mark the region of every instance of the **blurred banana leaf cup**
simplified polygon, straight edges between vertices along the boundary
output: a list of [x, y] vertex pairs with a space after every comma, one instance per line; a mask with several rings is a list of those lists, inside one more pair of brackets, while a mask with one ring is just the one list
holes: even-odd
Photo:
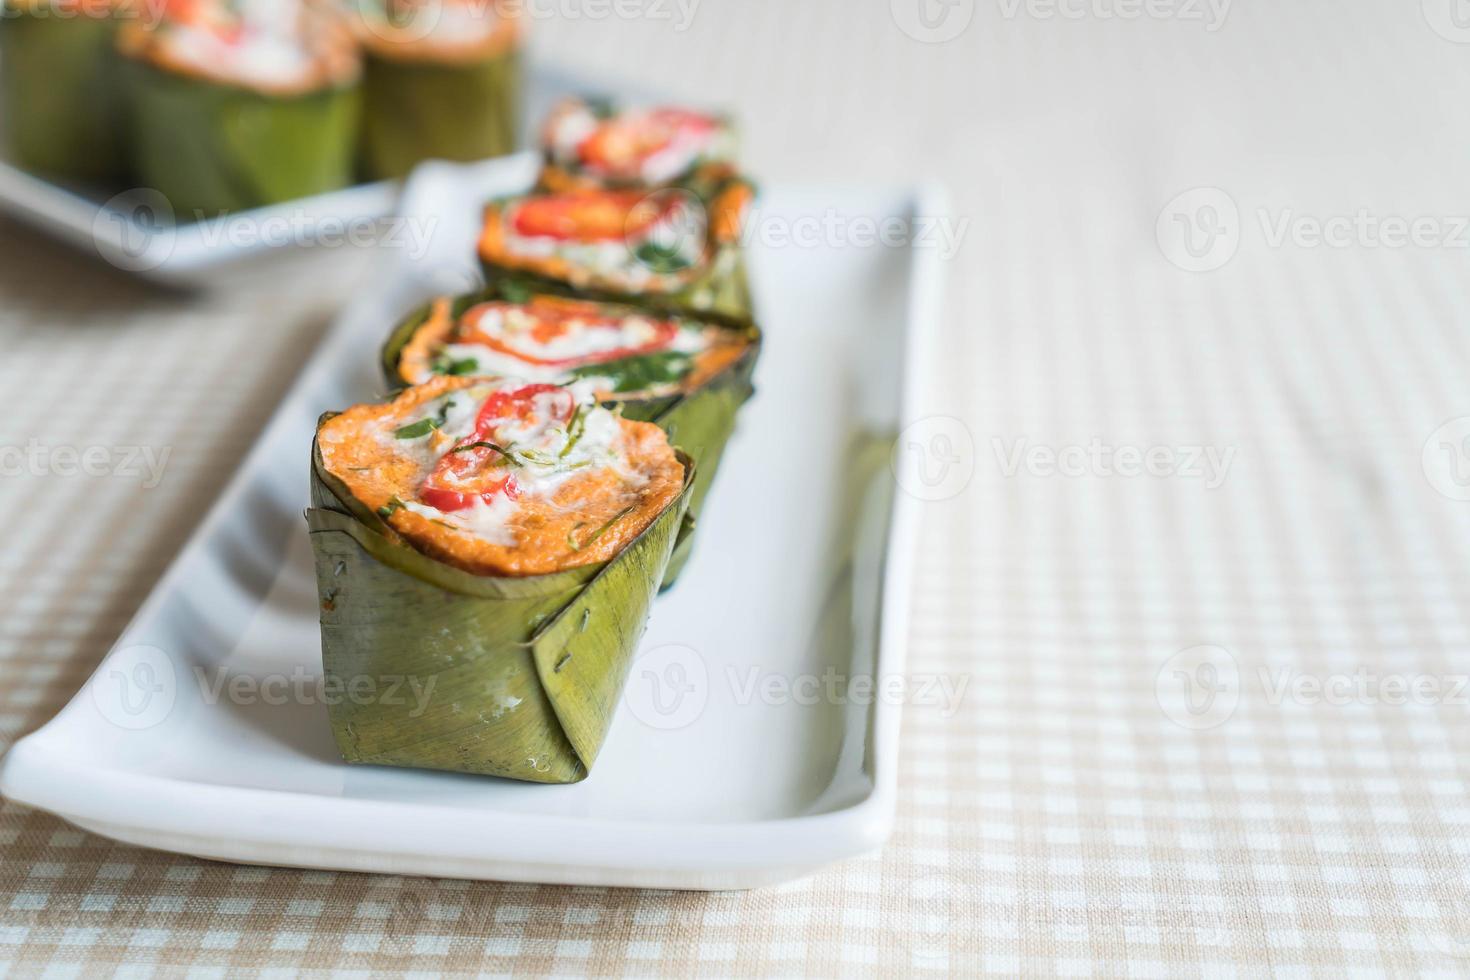
[[349, 186], [355, 180], [355, 155], [361, 107], [361, 57], [350, 31], [339, 14], [307, 2], [258, 2], [248, 5], [193, 0], [171, 3], [157, 23], [129, 22], [118, 33], [130, 106], [130, 145], [135, 178], [165, 195], [181, 218], [201, 218], [313, 196]]
[[420, 161], [431, 159], [466, 162], [507, 154], [515, 149], [522, 82], [522, 21], [508, 4], [487, 0], [350, 0], [349, 16], [365, 54], [365, 110], [361, 138], [361, 166], [368, 179], [404, 178]]

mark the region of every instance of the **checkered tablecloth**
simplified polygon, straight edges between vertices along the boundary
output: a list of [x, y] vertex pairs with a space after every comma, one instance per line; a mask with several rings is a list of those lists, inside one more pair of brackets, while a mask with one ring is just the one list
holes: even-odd
[[[1123, 975], [1465, 973], [1470, 970], [1470, 690], [1470, 232], [1470, 45], [1450, 0], [1376, 4], [1086, 0], [962, 0], [920, 3], [705, 3], [649, 5], [631, 22], [572, 3], [538, 32], [542, 54], [739, 111], [753, 169], [770, 180], [945, 181], [967, 229], [950, 267], [944, 348], [925, 396], [963, 479], [925, 508], [910, 669], [966, 681], [958, 711], [915, 704], [905, 714], [897, 832], [884, 851], [784, 887], [741, 894], [682, 894], [408, 879], [225, 866], [118, 845], [9, 803], [0, 804], [0, 974], [73, 976], [267, 971], [814, 976], [904, 971]], [[366, 272], [366, 255], [311, 251], [210, 296], [170, 296], [7, 224], [0, 228], [0, 446], [168, 448], [162, 475], [7, 474], [0, 483], [0, 749], [49, 718], [89, 674], [250, 443], [332, 312]]]

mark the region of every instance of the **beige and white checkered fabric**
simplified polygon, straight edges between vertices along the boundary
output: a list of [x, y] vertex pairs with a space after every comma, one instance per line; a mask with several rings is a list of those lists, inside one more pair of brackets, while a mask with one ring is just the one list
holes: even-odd
[[[958, 712], [913, 706], [905, 717], [898, 830], [886, 850], [787, 887], [742, 894], [675, 894], [456, 882], [230, 867], [116, 845], [10, 803], [0, 804], [0, 974], [74, 976], [323, 972], [829, 976], [908, 971], [1131, 976], [1470, 973], [1470, 718], [1460, 684], [1470, 667], [1470, 512], [1463, 420], [1470, 412], [1470, 184], [1470, 35], [1444, 3], [959, 0], [917, 21], [907, 4], [705, 0], [685, 31], [671, 20], [569, 17], [539, 25], [542, 54], [735, 108], [744, 116], [752, 167], [770, 180], [945, 180], [969, 226], [950, 268], [945, 358], [932, 366], [931, 411], [962, 420], [974, 473], [962, 493], [927, 505], [910, 668], [969, 678]], [[312, 253], [213, 296], [168, 296], [7, 225], [0, 232], [0, 445], [170, 447], [164, 478], [32, 476], [0, 479], [0, 748], [45, 721], [83, 681], [234, 467], [334, 307], [364, 275], [363, 255]], [[1155, 474], [1126, 475], [1118, 450], [1154, 451]], [[1424, 219], [1412, 241], [1388, 244], [1391, 224]], [[1337, 237], [1313, 244], [1312, 222]]]

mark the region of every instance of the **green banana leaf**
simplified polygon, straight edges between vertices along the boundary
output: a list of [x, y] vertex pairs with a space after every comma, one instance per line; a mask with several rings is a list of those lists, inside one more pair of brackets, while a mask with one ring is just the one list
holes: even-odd
[[403, 178], [421, 161], [432, 159], [468, 162], [511, 153], [516, 144], [521, 83], [521, 55], [517, 49], [461, 65], [430, 61], [410, 61], [374, 55], [369, 47], [365, 71], [365, 106], [361, 144], [362, 168], [369, 179]]
[[118, 17], [58, 16], [21, 7], [8, 8], [0, 18], [0, 113], [3, 117], [10, 157], [21, 167], [61, 178], [98, 181], [120, 177], [126, 164], [119, 124], [122, 108], [114, 47]]
[[280, 96], [174, 74], [137, 59], [123, 59], [132, 100], [132, 150], [137, 177], [167, 197], [181, 220], [264, 206], [336, 190], [352, 184], [361, 95], [359, 84], [337, 85], [296, 96]]
[[678, 454], [686, 470], [684, 492], [637, 538], [609, 562], [553, 574], [520, 578], [478, 576], [440, 562], [415, 550], [356, 499], [325, 468], [314, 443], [311, 481], [312, 505], [307, 512], [319, 590], [321, 641], [332, 730], [346, 762], [444, 770], [548, 783], [573, 783], [588, 776], [606, 737], [655, 594], [684, 521], [696, 468], [689, 456]]
[[[759, 327], [748, 321], [704, 312], [697, 319], [745, 335], [751, 341], [740, 359], [700, 388], [687, 394], [645, 398], [612, 399], [605, 403], [609, 408], [621, 404], [624, 417], [658, 424], [670, 440], [693, 458], [699, 469], [690, 495], [689, 514], [697, 521], [727, 445], [734, 432], [740, 408], [754, 395], [753, 373], [760, 355], [762, 339]], [[417, 330], [432, 315], [432, 302], [413, 311], [394, 328], [381, 351], [381, 365], [390, 390], [405, 387], [397, 369], [403, 351]], [[477, 292], [456, 297], [450, 315], [457, 320], [465, 311], [482, 302], [497, 300], [520, 302], [539, 292], [561, 296], [578, 295], [562, 286], [539, 286], [529, 290], [516, 283], [499, 282]], [[664, 581], [664, 588], [671, 587], [688, 559], [694, 536], [690, 533], [676, 554]]]

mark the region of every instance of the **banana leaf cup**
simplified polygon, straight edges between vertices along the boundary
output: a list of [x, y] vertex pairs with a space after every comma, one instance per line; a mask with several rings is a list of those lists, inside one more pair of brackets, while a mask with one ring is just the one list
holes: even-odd
[[123, 7], [113, 0], [8, 0], [0, 12], [0, 114], [3, 118], [8, 152], [14, 162], [27, 169], [62, 179], [103, 181], [121, 176], [126, 164], [119, 121], [123, 113], [114, 47]]
[[365, 51], [365, 105], [361, 143], [361, 166], [370, 179], [405, 178], [419, 162], [429, 159], [468, 162], [511, 153], [516, 146], [522, 73], [522, 21], [493, 2], [409, 2], [405, 0], [365, 0], [356, 7], [357, 32]]
[[[597, 397], [605, 406], [618, 408], [625, 418], [653, 422], [696, 461], [699, 470], [690, 495], [689, 514], [697, 521], [742, 407], [754, 392], [753, 375], [761, 350], [761, 331], [753, 323], [716, 314], [651, 316], [647, 310], [625, 304], [582, 300], [563, 290], [532, 288], [512, 280], [503, 280], [479, 292], [435, 300], [413, 311], [395, 327], [382, 349], [381, 364], [390, 389], [421, 383], [435, 376], [510, 376], [563, 382], [576, 377], [594, 378]], [[663, 586], [672, 586], [687, 560], [694, 540], [687, 535], [670, 564]]]
[[619, 106], [605, 99], [571, 97], [558, 102], [547, 115], [541, 131], [541, 148], [544, 160], [538, 187], [552, 192], [593, 189], [651, 189], [685, 182], [712, 165], [734, 168], [738, 139], [729, 117], [677, 107], [647, 107]]
[[[315, 558], [326, 687], [333, 733], [346, 762], [434, 769], [548, 783], [570, 783], [586, 778], [601, 750], [654, 596], [682, 528], [696, 467], [652, 426], [615, 418], [587, 399], [586, 431], [614, 424], [623, 435], [626, 460], [648, 459], [656, 474], [631, 518], [608, 531], [631, 507], [594, 529], [576, 525], [553, 561], [536, 550], [518, 565], [495, 539], [465, 541], [465, 530], [509, 503], [502, 487], [493, 504], [478, 500], [463, 525], [451, 525], [457, 511], [435, 511], [424, 502], [447, 508], [432, 475], [408, 501], [384, 496], [378, 476], [441, 435], [456, 445], [441, 461], [480, 454], [478, 479], [494, 473], [500, 449], [477, 448], [482, 429], [464, 429], [446, 404], [469, 395], [468, 409], [481, 419], [500, 396], [552, 406], [568, 390], [506, 382], [476, 402], [488, 382], [442, 377], [399, 394], [393, 402], [322, 417], [313, 446], [308, 524]], [[376, 466], [342, 468], [359, 451], [348, 436], [368, 419], [394, 426], [418, 414], [443, 420], [435, 432], [414, 421], [391, 432], [411, 447]], [[560, 527], [527, 532], [555, 545]], [[538, 528], [527, 510], [518, 526]], [[523, 485], [518, 508], [532, 505]], [[365, 452], [382, 452], [370, 437]], [[524, 421], [511, 410], [508, 425]]]
[[622, 302], [670, 312], [714, 313], [741, 319], [752, 320], [752, 308], [740, 238], [755, 196], [754, 186], [727, 167], [712, 164], [686, 183], [648, 191], [592, 189], [534, 193], [494, 201], [486, 207], [477, 251], [487, 282], [517, 281], [531, 288], [574, 291], [584, 297]]
[[[330, 192], [353, 184], [360, 109], [361, 60], [350, 33], [337, 16], [303, 5], [298, 30], [283, 35], [270, 28], [253, 30], [234, 21], [228, 7], [203, 23], [164, 20], [157, 25], [125, 24], [118, 41], [130, 94], [133, 167], [139, 180], [161, 192], [182, 217], [208, 217]], [[252, 44], [300, 46], [284, 71], [248, 50]]]

